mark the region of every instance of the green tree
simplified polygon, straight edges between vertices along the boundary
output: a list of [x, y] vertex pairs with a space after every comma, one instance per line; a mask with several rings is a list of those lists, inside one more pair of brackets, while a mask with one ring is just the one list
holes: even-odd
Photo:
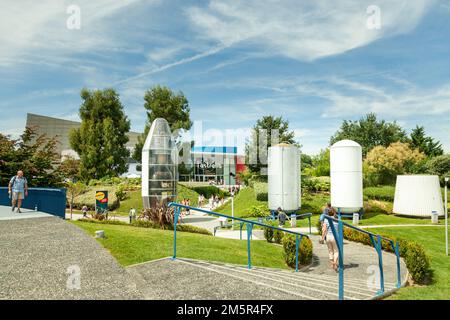
[[321, 150], [320, 153], [312, 158], [312, 167], [310, 170], [310, 174], [317, 177], [324, 176], [329, 176], [330, 174], [330, 150], [328, 147], [327, 149]]
[[82, 122], [80, 128], [72, 130], [70, 137], [70, 142], [73, 149], [77, 152], [80, 157], [80, 175], [84, 180], [95, 179], [99, 179], [105, 177], [115, 177], [127, 171], [127, 159], [130, 155], [126, 145], [129, 139], [127, 135], [130, 129], [130, 123], [123, 111], [123, 107], [119, 99], [119, 96], [114, 89], [96, 90], [91, 91], [84, 88], [81, 92], [82, 103], [79, 112]]
[[75, 197], [76, 197], [86, 192], [88, 188], [84, 183], [78, 182], [67, 181], [64, 185], [67, 191], [67, 201], [69, 204], [70, 215], [70, 219], [72, 220], [73, 206]]
[[432, 137], [426, 136], [424, 127], [417, 125], [412, 131], [410, 135], [410, 146], [415, 149], [418, 149], [429, 157], [439, 156], [443, 154], [443, 149], [441, 144], [439, 141], [435, 141]]
[[258, 175], [261, 174], [261, 169], [267, 167], [267, 149], [274, 144], [284, 142], [282, 143], [296, 144], [294, 132], [289, 130], [289, 122], [281, 117], [265, 116], [258, 120], [252, 130], [252, 135], [250, 139], [246, 144], [246, 162], [251, 172]]
[[188, 101], [182, 92], [175, 93], [168, 87], [157, 85], [152, 88], [145, 93], [144, 100], [145, 100], [144, 107], [147, 111], [147, 123], [143, 134], [139, 137], [133, 153], [133, 157], [136, 161], [141, 162], [142, 153], [142, 149], [150, 129], [152, 122], [157, 118], [164, 118], [169, 124], [172, 131], [183, 129], [188, 130], [192, 127], [192, 122], [190, 119], [190, 109]]
[[338, 141], [345, 139], [349, 139], [359, 143], [362, 147], [362, 151], [364, 156], [372, 149], [376, 146], [388, 147], [392, 143], [400, 141], [401, 142], [407, 142], [408, 140], [406, 133], [396, 122], [387, 122], [384, 120], [378, 120], [376, 114], [370, 113], [364, 117], [356, 121], [344, 120], [340, 128], [330, 140], [330, 144], [333, 144]]
[[57, 171], [61, 176], [63, 180], [69, 180], [73, 182], [79, 178], [80, 164], [80, 160], [76, 159], [72, 157], [66, 157], [61, 163]]
[[444, 182], [444, 178], [446, 177], [450, 177], [450, 154], [446, 154], [444, 155], [438, 156], [433, 158], [429, 160], [426, 164], [427, 173], [434, 175], [438, 175], [440, 177], [442, 185]]
[[415, 173], [417, 166], [426, 158], [425, 154], [416, 149], [411, 149], [407, 143], [396, 142], [391, 144], [389, 147], [377, 146], [370, 151], [364, 161], [365, 177], [366, 181], [369, 181], [371, 185], [382, 184], [391, 184], [395, 183], [396, 175]]
[[55, 168], [58, 162], [59, 158], [56, 150], [57, 142], [56, 138], [49, 138], [44, 134], [37, 134], [37, 128], [31, 127], [26, 127], [19, 139], [12, 139], [8, 136], [0, 133], [0, 178], [3, 184], [7, 183], [11, 177], [15, 175], [18, 170], [23, 170], [30, 186], [55, 186], [59, 185], [61, 181], [55, 172]]

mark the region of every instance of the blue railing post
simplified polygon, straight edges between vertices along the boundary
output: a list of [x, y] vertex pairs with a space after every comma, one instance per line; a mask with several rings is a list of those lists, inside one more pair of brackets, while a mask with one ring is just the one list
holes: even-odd
[[397, 267], [397, 288], [400, 288], [401, 286], [401, 271], [400, 266], [401, 268], [400, 259], [399, 246], [399, 242], [396, 242], [395, 245], [395, 247], [393, 242], [392, 240], [392, 246], [393, 244], [395, 255], [396, 253]]
[[380, 295], [384, 293], [384, 275], [383, 270], [382, 251], [382, 243], [381, 236], [377, 234], [376, 249], [378, 256], [379, 263], [380, 281], [380, 289], [378, 292], [379, 296]]
[[299, 252], [299, 245], [301, 240], [301, 236], [300, 238], [300, 240], [298, 235], [296, 235], [296, 248], [295, 255], [296, 261], [295, 265], [296, 265], [295, 271], [298, 272], [298, 268], [299, 260], [298, 256]]
[[251, 249], [250, 240], [251, 242], [252, 229], [253, 225], [251, 223], [247, 223], [246, 228], [247, 226], [247, 240], [248, 258], [248, 269], [251, 269]]
[[309, 234], [312, 234], [311, 225], [311, 216], [308, 217], [309, 223]]
[[338, 235], [339, 233], [338, 239], [336, 239], [340, 244], [338, 248], [339, 254], [339, 300], [343, 300], [344, 298], [344, 261], [343, 234], [343, 225], [341, 216], [340, 211], [340, 207], [338, 210], [339, 215], [338, 224]]
[[178, 219], [179, 217], [180, 207], [175, 207], [174, 210], [174, 233], [173, 250], [173, 258], [171, 259], [175, 260], [176, 258], [176, 235]]
[[245, 223], [241, 222], [240, 225], [240, 240], [242, 240], [242, 234], [243, 224]]

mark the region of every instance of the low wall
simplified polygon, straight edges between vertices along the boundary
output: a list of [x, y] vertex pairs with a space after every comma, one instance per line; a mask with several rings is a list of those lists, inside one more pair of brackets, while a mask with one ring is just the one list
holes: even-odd
[[[22, 205], [23, 208], [34, 210], [37, 205], [38, 211], [54, 215], [64, 219], [65, 218], [66, 200], [66, 189], [46, 188], [28, 188], [28, 197], [25, 198]], [[11, 206], [11, 201], [8, 194], [8, 187], [0, 187], [0, 205], [7, 206]]]

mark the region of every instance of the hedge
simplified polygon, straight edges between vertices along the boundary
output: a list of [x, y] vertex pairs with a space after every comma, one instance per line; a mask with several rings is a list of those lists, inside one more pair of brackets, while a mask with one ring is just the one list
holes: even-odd
[[395, 187], [391, 186], [381, 186], [379, 187], [370, 187], [364, 188], [364, 194], [365, 198], [370, 199], [393, 202], [394, 201], [395, 193]]
[[[295, 236], [286, 233], [280, 230], [265, 227], [264, 230], [264, 236], [267, 242], [275, 243], [283, 245], [283, 257], [286, 263], [290, 267], [295, 268]], [[305, 265], [311, 263], [312, 259], [313, 246], [311, 241], [308, 237], [303, 237], [300, 243], [299, 248], [299, 265]], [[275, 225], [274, 222], [270, 224]]]
[[212, 195], [217, 195], [220, 197], [224, 197], [224, 198], [229, 195], [229, 191], [225, 191], [215, 186], [198, 186], [189, 188], [195, 191], [200, 195], [201, 194], [207, 199], [211, 198]]
[[254, 188], [255, 196], [258, 201], [268, 201], [268, 184], [264, 182], [255, 182], [253, 188]]
[[[421, 284], [425, 283], [431, 280], [432, 274], [430, 266], [430, 260], [423, 247], [417, 243], [409, 240], [393, 237], [389, 235], [384, 236], [389, 238], [395, 242], [399, 242], [399, 254], [404, 260], [407, 268], [414, 282]], [[344, 228], [344, 238], [348, 240], [372, 246], [372, 243], [369, 235], [349, 228]], [[394, 252], [394, 251], [389, 241], [382, 240], [382, 249], [388, 252]]]
[[[283, 252], [283, 256], [287, 265], [290, 267], [295, 268], [296, 260], [295, 254], [296, 248], [296, 241], [295, 236], [290, 234], [286, 234], [283, 238], [282, 242], [284, 251]], [[313, 247], [312, 242], [308, 237], [303, 237], [299, 245], [299, 249], [298, 256], [299, 265], [306, 265], [311, 263], [313, 254]]]
[[[85, 218], [77, 220], [82, 222], [115, 225], [131, 226], [135, 227], [144, 228], [161, 229], [161, 227], [151, 221], [145, 220], [135, 220], [130, 224], [122, 221], [114, 220], [103, 220], [101, 221], [93, 219], [88, 219]], [[206, 229], [190, 225], [185, 224], [181, 224], [177, 226], [177, 231], [208, 235], [212, 235], [212, 233]], [[172, 227], [168, 229], [174, 229]]]

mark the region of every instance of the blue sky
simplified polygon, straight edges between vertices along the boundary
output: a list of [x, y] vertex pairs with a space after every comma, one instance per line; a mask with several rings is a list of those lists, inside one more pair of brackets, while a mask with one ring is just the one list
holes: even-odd
[[[289, 121], [306, 153], [316, 153], [327, 146], [329, 138], [339, 127], [343, 119], [357, 119], [371, 110], [386, 120], [396, 120], [408, 131], [417, 124], [424, 125], [427, 133], [443, 142], [446, 152], [450, 152], [450, 0], [367, 1], [361, 0], [319, 1], [277, 1], [273, 0], [221, 1], [134, 1], [130, 0], [66, 1], [1, 1], [0, 3], [0, 131], [17, 136], [23, 129], [27, 112], [78, 120], [79, 92], [82, 87], [97, 88], [115, 87], [118, 91], [134, 131], [142, 131], [145, 123], [143, 93], [155, 84], [162, 84], [184, 92], [190, 102], [192, 119], [202, 124], [204, 144], [217, 144], [221, 141], [207, 140], [211, 133], [249, 129], [263, 115], [281, 115]], [[367, 7], [375, 4], [380, 10], [380, 29], [367, 28]], [[66, 23], [70, 15], [66, 10], [72, 4], [80, 9], [80, 29], [68, 29]]]

